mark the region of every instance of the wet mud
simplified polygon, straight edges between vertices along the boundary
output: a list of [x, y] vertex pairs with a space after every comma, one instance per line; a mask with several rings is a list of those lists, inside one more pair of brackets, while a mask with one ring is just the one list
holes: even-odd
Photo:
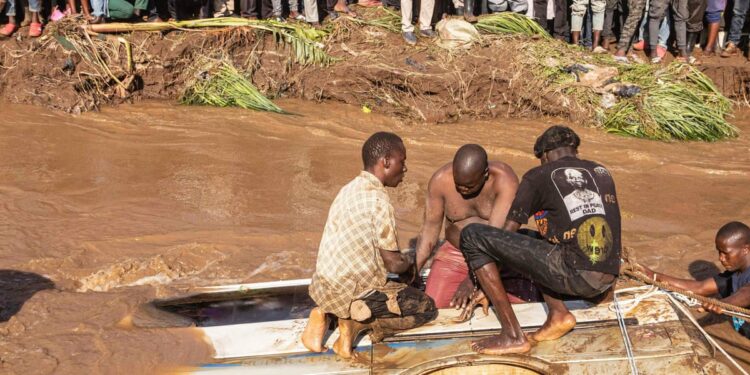
[[[279, 115], [232, 109], [175, 106], [170, 102], [148, 101], [75, 116], [34, 106], [0, 104], [0, 280], [0, 337], [0, 372], [17, 374], [152, 373], [208, 361], [212, 350], [190, 329], [166, 329], [144, 323], [143, 304], [184, 294], [197, 286], [307, 278], [314, 270], [317, 247], [330, 203], [339, 189], [360, 171], [360, 146], [369, 133], [384, 129], [398, 132], [406, 142], [409, 170], [401, 186], [391, 191], [402, 247], [419, 232], [428, 178], [464, 143], [482, 143], [492, 159], [508, 162], [519, 176], [538, 163], [531, 152], [535, 137], [557, 119], [464, 121], [449, 125], [425, 125], [395, 120], [387, 113], [363, 113], [359, 107], [336, 104], [315, 105], [303, 100], [281, 100], [280, 104], [298, 115]], [[750, 113], [739, 109], [734, 120], [742, 133], [738, 139], [713, 143], [664, 143], [619, 137], [576, 123], [571, 125], [582, 136], [581, 156], [604, 163], [615, 176], [622, 211], [624, 244], [632, 248], [639, 260], [658, 270], [684, 276], [709, 274], [720, 267], [712, 241], [717, 228], [729, 220], [750, 221], [750, 152]], [[719, 322], [727, 341], [747, 346], [747, 342]]]

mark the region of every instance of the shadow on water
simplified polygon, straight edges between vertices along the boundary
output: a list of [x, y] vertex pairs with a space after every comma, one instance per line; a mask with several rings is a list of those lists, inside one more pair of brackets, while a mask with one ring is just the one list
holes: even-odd
[[0, 322], [5, 322], [21, 310], [23, 304], [37, 292], [42, 290], [53, 289], [55, 286], [53, 282], [45, 277], [34, 273], [12, 270], [0, 270]]
[[714, 263], [704, 260], [697, 260], [690, 263], [688, 270], [691, 276], [692, 277], [697, 280], [703, 280], [716, 275], [722, 272]]

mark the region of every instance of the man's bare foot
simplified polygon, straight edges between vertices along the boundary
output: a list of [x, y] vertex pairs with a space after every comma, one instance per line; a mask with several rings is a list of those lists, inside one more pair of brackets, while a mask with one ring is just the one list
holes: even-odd
[[334, 342], [333, 351], [342, 358], [348, 359], [352, 357], [353, 342], [360, 333], [369, 326], [349, 319], [339, 319], [339, 338]]
[[557, 314], [551, 313], [542, 327], [530, 336], [536, 341], [544, 341], [555, 340], [565, 335], [575, 327], [576, 323], [575, 317], [569, 312], [562, 314]]
[[531, 348], [530, 344], [522, 333], [520, 337], [515, 338], [502, 334], [471, 342], [471, 348], [476, 352], [482, 354], [498, 355], [522, 353], [528, 352]]
[[328, 324], [325, 313], [321, 309], [316, 307], [310, 313], [307, 325], [303, 333], [301, 340], [304, 346], [309, 350], [313, 352], [322, 352], [327, 351], [327, 347], [323, 346], [323, 341], [327, 328]]

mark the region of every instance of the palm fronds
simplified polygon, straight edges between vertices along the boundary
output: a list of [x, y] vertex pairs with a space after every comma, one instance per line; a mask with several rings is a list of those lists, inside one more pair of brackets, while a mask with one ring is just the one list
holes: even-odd
[[279, 41], [291, 46], [294, 52], [295, 60], [301, 64], [312, 64], [327, 65], [334, 61], [332, 57], [326, 53], [322, 41], [328, 34], [327, 30], [313, 28], [304, 24], [280, 22], [272, 20], [252, 20], [234, 17], [216, 18], [168, 22], [137, 23], [133, 24], [127, 23], [114, 23], [90, 25], [84, 26], [84, 29], [99, 33], [114, 33], [144, 31], [193, 30], [207, 28], [246, 27], [273, 34]]
[[551, 39], [550, 35], [536, 22], [532, 19], [520, 14], [511, 12], [502, 12], [480, 17], [475, 26], [480, 32], [491, 34], [510, 34], [537, 35], [547, 39]]
[[194, 105], [205, 105], [223, 107], [235, 106], [240, 108], [281, 113], [286, 113], [262, 94], [258, 90], [252, 83], [228, 62], [222, 60], [209, 62], [207, 66], [197, 72], [195, 81], [188, 85], [179, 101], [183, 104]]
[[368, 17], [358, 18], [346, 18], [350, 21], [356, 24], [364, 26], [372, 26], [381, 28], [394, 33], [401, 33], [401, 15], [394, 11], [385, 7], [379, 7], [375, 10], [385, 14], [381, 16], [372, 18]]

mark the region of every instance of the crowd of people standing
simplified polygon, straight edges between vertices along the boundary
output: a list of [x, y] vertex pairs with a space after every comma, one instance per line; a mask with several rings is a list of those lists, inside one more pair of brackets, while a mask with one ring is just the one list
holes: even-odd
[[[678, 60], [687, 63], [700, 63], [693, 55], [694, 47], [702, 42], [703, 56], [715, 56], [720, 45], [725, 45], [720, 56], [728, 57], [740, 54], [739, 44], [750, 4], [750, 0], [735, 0], [728, 5], [727, 0], [423, 0], [359, 0], [359, 6], [387, 6], [401, 9], [403, 38], [409, 44], [416, 44], [419, 38], [436, 38], [433, 27], [438, 20], [449, 15], [463, 16], [468, 22], [475, 22], [479, 14], [508, 11], [525, 14], [535, 20], [556, 38], [587, 47], [596, 53], [609, 53], [612, 42], [617, 44], [612, 51], [616, 59], [624, 62], [634, 57], [629, 52], [633, 50], [646, 50], [652, 63], [659, 63], [671, 49]], [[341, 14], [358, 17], [349, 5], [358, 0], [327, 0], [320, 4], [314, 0], [29, 0], [0, 0], [0, 8], [8, 19], [0, 30], [0, 37], [10, 37], [21, 27], [29, 25], [28, 36], [39, 37], [45, 23], [73, 15], [79, 15], [92, 24], [113, 21], [159, 21], [234, 16], [256, 19], [297, 20], [319, 26], [322, 20], [333, 20]], [[726, 42], [718, 39], [723, 20], [726, 33]], [[418, 32], [413, 24], [416, 20]]]

